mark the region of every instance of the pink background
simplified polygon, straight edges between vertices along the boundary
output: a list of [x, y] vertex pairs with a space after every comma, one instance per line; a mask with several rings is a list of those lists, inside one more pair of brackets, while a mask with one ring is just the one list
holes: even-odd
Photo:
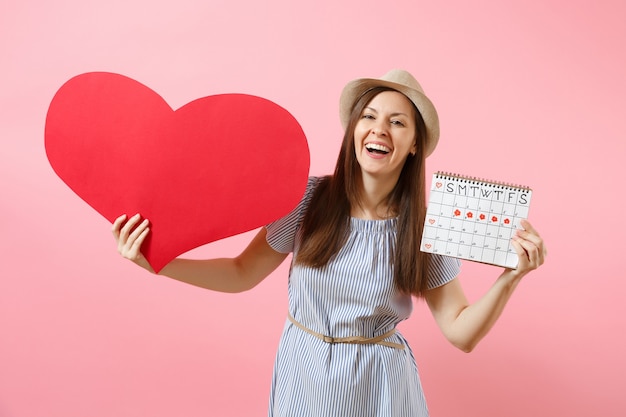
[[[625, 28], [626, 6], [623, 1], [573, 1], [477, 2], [375, 1], [159, 1], [135, 0], [4, 1], [0, 6], [0, 329], [0, 417], [202, 416], [265, 416], [274, 353], [286, 313], [286, 264], [253, 291], [238, 295], [216, 294], [145, 273], [117, 256], [107, 222], [69, 190], [53, 173], [44, 155], [43, 132], [46, 110], [56, 90], [70, 77], [86, 71], [110, 71], [130, 76], [156, 90], [175, 108], [196, 98], [216, 93], [239, 92], [263, 96], [289, 109], [301, 123], [310, 141], [313, 175], [331, 172], [342, 135], [337, 113], [338, 95], [344, 83], [359, 76], [379, 76], [392, 67], [406, 68], [415, 74], [439, 109], [442, 125], [441, 145], [428, 162], [428, 172], [444, 170], [530, 185], [534, 190], [531, 219], [547, 241], [550, 253], [546, 265], [523, 281], [493, 332], [469, 356], [456, 350], [443, 339], [424, 304], [417, 302], [414, 317], [401, 327], [414, 348], [433, 416], [622, 416], [625, 408], [624, 275], [623, 271], [624, 207], [623, 189], [626, 128]], [[473, 300], [495, 280], [497, 268], [465, 263], [462, 282]], [[190, 257], [236, 255], [250, 237], [250, 233], [194, 250]]]

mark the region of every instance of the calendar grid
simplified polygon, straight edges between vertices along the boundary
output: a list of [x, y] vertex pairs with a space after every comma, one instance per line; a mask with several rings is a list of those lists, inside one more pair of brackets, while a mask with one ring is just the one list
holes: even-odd
[[516, 228], [521, 228], [520, 220], [528, 217], [532, 189], [526, 187], [436, 171], [433, 175], [427, 212], [421, 246], [422, 251], [511, 268], [516, 268], [518, 261], [518, 257], [510, 242]]

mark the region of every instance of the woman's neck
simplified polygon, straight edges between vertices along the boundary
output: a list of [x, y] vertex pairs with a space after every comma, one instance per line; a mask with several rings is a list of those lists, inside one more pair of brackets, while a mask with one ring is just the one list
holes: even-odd
[[373, 220], [377, 220], [386, 219], [397, 215], [393, 207], [390, 207], [389, 197], [397, 182], [397, 179], [391, 179], [387, 178], [383, 179], [362, 174], [360, 185], [360, 193], [357, 204], [354, 204], [351, 210], [351, 217]]

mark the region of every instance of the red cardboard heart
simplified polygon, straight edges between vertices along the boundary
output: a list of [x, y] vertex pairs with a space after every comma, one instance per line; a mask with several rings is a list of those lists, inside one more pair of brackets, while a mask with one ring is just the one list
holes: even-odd
[[96, 72], [75, 76], [61, 87], [50, 104], [45, 125], [45, 146], [48, 159], [56, 174], [79, 196], [112, 223], [119, 215], [139, 213], [151, 221], [151, 231], [141, 251], [156, 271], [181, 254], [204, 244], [260, 227], [286, 214], [297, 205], [305, 190], [309, 168], [309, 151], [305, 136], [298, 122], [285, 109], [263, 98], [241, 94], [223, 94], [197, 99], [174, 111], [158, 94], [140, 83], [119, 74]]

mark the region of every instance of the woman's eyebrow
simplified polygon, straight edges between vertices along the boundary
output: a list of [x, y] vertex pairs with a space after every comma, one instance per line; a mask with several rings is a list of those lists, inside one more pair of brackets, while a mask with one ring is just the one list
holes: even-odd
[[[404, 113], [400, 112], [395, 112], [390, 115], [392, 117], [399, 116], [403, 116], [408, 117], [408, 115]], [[374, 108], [368, 106], [363, 110], [369, 110], [373, 112], [378, 113], [378, 111]]]

